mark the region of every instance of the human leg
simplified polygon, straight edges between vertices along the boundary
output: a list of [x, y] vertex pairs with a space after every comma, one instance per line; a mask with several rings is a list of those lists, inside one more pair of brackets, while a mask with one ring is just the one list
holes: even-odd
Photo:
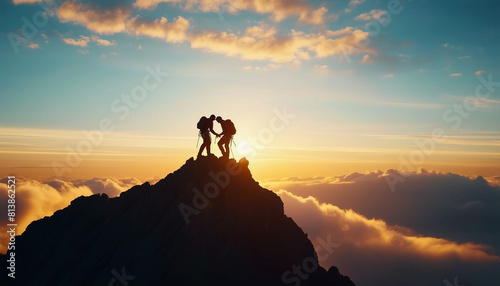
[[229, 137], [225, 135], [224, 135], [219, 142], [219, 146], [221, 150], [222, 154], [222, 157], [228, 158], [229, 156]]

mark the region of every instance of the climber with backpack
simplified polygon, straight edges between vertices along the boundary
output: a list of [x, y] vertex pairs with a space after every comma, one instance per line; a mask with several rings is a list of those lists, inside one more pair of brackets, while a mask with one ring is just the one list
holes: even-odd
[[221, 151], [222, 155], [222, 157], [227, 159], [229, 158], [230, 148], [230, 144], [233, 136], [235, 135], [236, 131], [234, 124], [230, 119], [224, 120], [219, 116], [216, 119], [217, 122], [221, 124], [222, 129], [222, 133], [219, 134], [223, 136], [222, 137], [218, 143], [218, 145]]
[[203, 139], [203, 143], [200, 147], [197, 157], [198, 158], [202, 156], [202, 151], [206, 148], [207, 152], [207, 156], [211, 155], [210, 149], [211, 147], [211, 139], [210, 132], [217, 136], [221, 136], [213, 130], [213, 121], [217, 118], [213, 114], [208, 118], [204, 116], [203, 117], [202, 116], [197, 124], [197, 128], [201, 131], [199, 131], [199, 136]]

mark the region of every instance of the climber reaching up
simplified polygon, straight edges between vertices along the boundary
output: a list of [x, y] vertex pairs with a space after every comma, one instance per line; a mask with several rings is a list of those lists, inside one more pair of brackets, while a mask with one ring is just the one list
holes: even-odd
[[197, 124], [197, 128], [201, 131], [199, 131], [199, 136], [202, 137], [203, 141], [202, 145], [201, 145], [198, 153], [197, 158], [201, 157], [203, 151], [206, 147], [207, 152], [207, 156], [211, 155], [210, 148], [211, 150], [211, 139], [210, 132], [217, 136], [221, 136], [213, 130], [213, 121], [217, 118], [213, 114], [208, 118], [204, 116], [203, 117], [202, 116]]

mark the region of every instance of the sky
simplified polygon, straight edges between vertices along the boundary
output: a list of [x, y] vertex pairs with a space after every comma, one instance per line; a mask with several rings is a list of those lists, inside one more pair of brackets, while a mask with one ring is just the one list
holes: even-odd
[[[335, 175], [400, 168], [415, 150], [420, 150], [417, 140], [431, 139], [435, 128], [443, 131], [443, 140], [435, 142], [432, 154], [416, 154], [411, 163], [412, 170], [422, 168], [466, 174], [496, 175], [499, 170], [499, 113], [498, 72], [499, 22], [494, 1], [252, 1], [108, 1], [104, 4], [94, 1], [38, 2], [34, 0], [2, 2], [2, 33], [6, 36], [0, 45], [2, 111], [0, 119], [2, 173], [38, 178], [57, 176], [84, 178], [95, 176], [133, 176], [144, 179], [165, 175], [196, 154], [197, 130], [194, 125], [202, 115], [216, 114], [234, 121], [237, 129], [235, 157], [251, 156], [256, 174], [262, 178], [308, 175]], [[83, 131], [98, 130], [103, 119], [112, 126], [112, 131], [87, 137]], [[289, 117], [282, 121], [271, 121], [285, 108]], [[483, 97], [476, 96], [477, 86], [490, 82], [478, 91]]]
[[[65, 1], [11, 0], [0, 2], [0, 35], [0, 94], [3, 106], [0, 115], [0, 177], [14, 175], [21, 180], [21, 196], [26, 198], [20, 231], [33, 221], [66, 206], [77, 196], [105, 192], [112, 197], [145, 180], [154, 182], [179, 168], [187, 159], [197, 155], [199, 141], [196, 124], [201, 116], [218, 115], [232, 120], [237, 128], [232, 155], [236, 158], [248, 157], [253, 177], [280, 195], [288, 212], [310, 236], [325, 239], [330, 235], [340, 235], [342, 259], [333, 255], [325, 264], [339, 265], [364, 286], [372, 277], [385, 278], [379, 271], [360, 276], [355, 271], [361, 260], [348, 261], [347, 254], [354, 249], [377, 255], [390, 255], [384, 265], [398, 265], [405, 253], [425, 265], [429, 254], [416, 250], [418, 245], [446, 246], [452, 252], [441, 255], [448, 270], [436, 271], [421, 266], [430, 276], [423, 276], [435, 285], [471, 269], [468, 285], [474, 285], [473, 274], [493, 279], [488, 267], [498, 267], [499, 245], [486, 238], [497, 236], [498, 214], [490, 210], [499, 205], [500, 164], [500, 24], [497, 1], [433, 0], [336, 1], [288, 0], [77, 0]], [[396, 220], [403, 211], [383, 204], [368, 205], [355, 199], [370, 195], [373, 203], [379, 194], [390, 202], [409, 209], [415, 200], [422, 203], [437, 200], [431, 214], [443, 215], [448, 233], [429, 223], [434, 216]], [[438, 209], [445, 209], [459, 217], [470, 215], [485, 223], [462, 233]], [[357, 241], [365, 247], [357, 248], [342, 225], [356, 226], [360, 233], [378, 233], [387, 240]], [[440, 199], [454, 197], [457, 188], [468, 200], [452, 202]], [[390, 256], [395, 240], [410, 247]], [[428, 197], [415, 195], [425, 186], [435, 191]], [[346, 198], [337, 193], [347, 187], [355, 196]], [[314, 221], [330, 224], [341, 228], [319, 227]], [[412, 268], [414, 260], [405, 260], [404, 267]], [[212, 152], [221, 155], [215, 143]], [[394, 195], [407, 194], [398, 201]], [[3, 181], [0, 190], [8, 190]], [[477, 187], [485, 192], [471, 192]]]

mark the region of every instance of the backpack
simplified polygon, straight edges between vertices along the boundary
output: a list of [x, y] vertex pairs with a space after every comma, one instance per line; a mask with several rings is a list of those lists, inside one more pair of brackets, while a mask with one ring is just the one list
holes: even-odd
[[236, 134], [236, 129], [233, 122], [229, 119], [228, 118], [225, 122], [224, 134], [225, 133], [231, 136]]
[[209, 121], [207, 117], [203, 116], [202, 116], [198, 122], [197, 124], [197, 128], [201, 130], [207, 130], [209, 127]]

